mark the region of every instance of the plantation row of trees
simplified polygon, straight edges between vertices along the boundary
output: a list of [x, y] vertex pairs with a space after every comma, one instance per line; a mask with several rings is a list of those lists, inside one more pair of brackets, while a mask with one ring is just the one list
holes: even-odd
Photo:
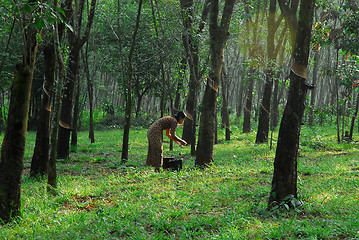
[[68, 158], [70, 154], [70, 145], [77, 146], [77, 132], [80, 128], [88, 130], [91, 142], [95, 142], [95, 127], [101, 124], [110, 126], [116, 125], [124, 128], [122, 143], [122, 163], [127, 161], [131, 125], [135, 122], [145, 126], [159, 117], [185, 109], [190, 117], [184, 124], [182, 137], [191, 145], [191, 154], [196, 157], [196, 166], [207, 166], [213, 162], [213, 148], [218, 124], [226, 128], [226, 140], [230, 140], [230, 117], [243, 118], [243, 132], [248, 133], [257, 125], [257, 143], [268, 142], [269, 131], [275, 131], [282, 115], [271, 195], [269, 199], [269, 205], [280, 202], [284, 199], [296, 199], [296, 161], [299, 145], [300, 125], [304, 122], [311, 125], [335, 121], [338, 131], [338, 142], [352, 139], [359, 106], [359, 98], [356, 88], [358, 84], [358, 4], [352, 0], [333, 1], [295, 0], [240, 1], [228, 0], [221, 2], [217, 0], [141, 1], [108, 0], [25, 1], [19, 0], [10, 2], [2, 0], [0, 4], [0, 17], [4, 24], [0, 26], [1, 56], [0, 63], [1, 95], [0, 128], [6, 129], [1, 155], [0, 170], [0, 218], [6, 221], [19, 214], [21, 178], [27, 126], [37, 131], [36, 142], [31, 167], [31, 176], [48, 176], [49, 190], [56, 188], [56, 158]]

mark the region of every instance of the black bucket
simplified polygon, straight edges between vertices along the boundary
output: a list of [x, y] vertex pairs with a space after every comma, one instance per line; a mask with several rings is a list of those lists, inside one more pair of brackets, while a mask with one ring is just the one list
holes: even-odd
[[182, 165], [183, 159], [175, 159], [172, 157], [165, 157], [167, 158], [163, 158], [163, 169], [166, 169], [174, 171], [180, 171], [182, 169]]

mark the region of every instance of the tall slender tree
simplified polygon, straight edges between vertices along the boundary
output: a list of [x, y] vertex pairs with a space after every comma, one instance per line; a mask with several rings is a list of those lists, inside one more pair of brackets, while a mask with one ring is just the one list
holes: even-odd
[[226, 0], [221, 17], [220, 23], [218, 23], [219, 15], [219, 0], [211, 0], [210, 19], [209, 27], [210, 39], [211, 69], [208, 77], [207, 78], [207, 82], [202, 102], [203, 107], [202, 109], [200, 122], [199, 133], [195, 165], [203, 167], [210, 164], [214, 161], [213, 156], [214, 137], [216, 122], [216, 110], [218, 89], [224, 60], [224, 49], [229, 36], [229, 29], [234, 6], [236, 0]]
[[85, 0], [80, 0], [74, 9], [72, 8], [73, 2], [69, 6], [70, 8], [68, 12], [69, 16], [69, 25], [73, 27], [73, 31], [69, 31], [68, 37], [69, 43], [69, 56], [66, 79], [64, 83], [64, 87], [61, 110], [60, 117], [60, 127], [58, 133], [58, 146], [57, 153], [59, 158], [69, 158], [69, 149], [72, 114], [73, 101], [74, 89], [76, 85], [78, 72], [79, 68], [80, 52], [81, 49], [88, 39], [92, 25], [95, 13], [95, 9], [97, 0], [91, 0], [91, 4], [90, 11], [88, 15], [87, 24], [84, 31], [82, 31], [82, 22]]
[[295, 46], [293, 53], [292, 67], [290, 75], [290, 85], [287, 104], [284, 110], [279, 132], [276, 154], [274, 162], [274, 169], [271, 192], [269, 197], [268, 206], [270, 208], [284, 201], [288, 201], [288, 205], [295, 205], [299, 202], [292, 200], [297, 198], [297, 161], [299, 145], [299, 141], [302, 119], [305, 108], [305, 102], [308, 89], [311, 87], [306, 80], [306, 74], [308, 62], [310, 46], [312, 25], [315, 0], [302, 0], [300, 6], [299, 19], [296, 37]]
[[270, 2], [267, 20], [267, 68], [265, 72], [265, 83], [263, 96], [259, 111], [259, 115], [258, 128], [256, 138], [256, 143], [262, 143], [267, 142], [268, 138], [269, 128], [269, 124], [271, 109], [271, 101], [273, 84], [274, 72], [275, 65], [277, 57], [279, 50], [282, 46], [286, 30], [286, 27], [283, 31], [281, 37], [278, 41], [277, 46], [275, 43], [275, 36], [278, 29], [283, 19], [282, 15], [276, 20], [275, 18], [277, 2], [276, 0], [270, 0]]
[[[247, 86], [247, 91], [244, 112], [243, 129], [243, 133], [249, 133], [251, 130], [253, 97], [253, 93], [255, 84], [255, 80], [258, 74], [257, 68], [259, 68], [259, 64], [258, 60], [262, 58], [263, 53], [262, 53], [259, 41], [260, 41], [260, 34], [264, 20], [264, 14], [260, 14], [260, 10], [262, 7], [260, 2], [256, 12], [255, 17], [249, 17], [246, 21], [246, 37], [244, 38], [246, 42], [248, 55], [247, 54], [247, 59], [249, 63], [249, 68], [248, 73], [246, 77], [248, 81]], [[245, 13], [249, 16], [251, 16], [250, 7], [246, 2], [245, 9]]]
[[48, 168], [48, 181], [47, 190], [51, 193], [56, 194], [57, 180], [56, 159], [57, 155], [57, 139], [60, 114], [61, 95], [62, 85], [65, 78], [65, 66], [63, 58], [61, 52], [60, 45], [59, 28], [57, 23], [54, 28], [54, 43], [55, 51], [58, 67], [58, 80], [56, 84], [56, 88], [55, 93], [53, 109], [54, 109], [53, 113], [51, 116], [50, 141], [49, 153]]
[[43, 50], [44, 60], [44, 77], [43, 90], [41, 98], [41, 106], [39, 112], [39, 116], [37, 124], [36, 140], [33, 157], [32, 158], [30, 174], [33, 178], [39, 175], [44, 176], [47, 171], [48, 156], [49, 146], [49, 134], [51, 106], [51, 100], [53, 89], [55, 74], [55, 50], [51, 34], [48, 40], [47, 38], [48, 43], [44, 46]]
[[[22, 61], [16, 65], [13, 78], [7, 125], [1, 149], [0, 172], [0, 218], [3, 222], [7, 222], [20, 214], [21, 202], [21, 179], [23, 168], [23, 160], [24, 156], [28, 122], [28, 115], [30, 103], [30, 96], [36, 58], [38, 46], [37, 39], [39, 32], [34, 25], [30, 26], [35, 21], [35, 17], [27, 10], [31, 7], [27, 2], [22, 5], [13, 6], [19, 9], [19, 13], [16, 17], [23, 32], [23, 57]], [[39, 12], [39, 8], [35, 5], [35, 12]]]
[[132, 86], [133, 70], [134, 72], [133, 65], [133, 56], [135, 48], [136, 41], [136, 37], [138, 32], [140, 21], [142, 5], [143, 0], [139, 1], [137, 16], [136, 20], [136, 24], [133, 32], [131, 45], [128, 57], [128, 62], [127, 77], [125, 93], [126, 99], [125, 118], [125, 122], [123, 138], [122, 152], [121, 161], [122, 163], [126, 163], [128, 159], [129, 139], [130, 130], [131, 124], [132, 104]]
[[225, 140], [228, 141], [230, 140], [230, 124], [229, 120], [228, 103], [228, 77], [224, 66], [222, 69], [222, 79], [221, 83], [222, 89], [222, 105], [221, 112], [222, 124], [224, 128], [225, 126]]
[[[41, 96], [41, 103], [39, 111], [39, 115], [37, 123], [36, 140], [33, 154], [31, 163], [30, 176], [34, 177], [39, 176], [44, 176], [47, 171], [48, 162], [50, 126], [50, 121], [52, 106], [52, 98], [54, 86], [55, 73], [56, 53], [55, 55], [54, 37], [52, 31], [53, 31], [52, 27], [45, 30], [45, 36], [43, 42], [47, 43], [42, 48], [44, 59], [43, 65], [44, 81]], [[71, 1], [67, 0], [62, 3], [61, 8], [65, 10], [64, 12], [63, 21], [67, 21], [68, 12], [66, 7]], [[59, 31], [59, 38], [61, 39], [64, 32], [65, 23], [62, 23]], [[56, 1], [53, 2], [57, 5]]]
[[182, 19], [184, 27], [182, 38], [182, 42], [185, 49], [186, 54], [186, 58], [188, 63], [190, 74], [189, 84], [189, 88], [186, 101], [186, 110], [190, 118], [184, 122], [182, 138], [190, 144], [191, 144], [191, 155], [194, 156], [195, 155], [196, 137], [196, 133], [197, 129], [196, 127], [197, 113], [196, 109], [197, 107], [198, 97], [199, 81], [202, 75], [199, 70], [199, 45], [201, 40], [199, 36], [200, 36], [203, 31], [208, 15], [210, 7], [210, 0], [206, 0], [203, 6], [201, 20], [196, 31], [193, 25], [194, 12], [193, 11], [194, 7], [193, 0], [181, 0], [182, 15]]
[[251, 130], [251, 121], [253, 100], [254, 80], [255, 76], [255, 71], [254, 67], [250, 67], [249, 71], [248, 72], [248, 78], [247, 91], [245, 105], [243, 112], [244, 117], [243, 126], [243, 133], [249, 133]]
[[[315, 86], [317, 84], [319, 67], [320, 55], [320, 48], [319, 50], [318, 47], [314, 50], [314, 62], [313, 73], [312, 82]], [[310, 108], [309, 113], [308, 121], [308, 125], [313, 126], [314, 122], [314, 111], [316, 96], [316, 88], [314, 88], [311, 92]]]
[[94, 127], [93, 108], [93, 80], [90, 75], [89, 65], [88, 60], [88, 43], [87, 41], [86, 46], [85, 53], [82, 52], [82, 57], [84, 64], [84, 68], [86, 76], [87, 83], [87, 87], [89, 102], [89, 138], [91, 142], [91, 143], [95, 143]]

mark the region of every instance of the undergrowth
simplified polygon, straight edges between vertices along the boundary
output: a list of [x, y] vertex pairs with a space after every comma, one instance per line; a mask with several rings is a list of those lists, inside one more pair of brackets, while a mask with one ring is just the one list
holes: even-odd
[[254, 144], [255, 133], [242, 134], [238, 128], [232, 128], [231, 141], [224, 141], [224, 131], [219, 129], [219, 143], [215, 146], [214, 155], [215, 161], [213, 166], [204, 170], [194, 169], [194, 158], [190, 156], [190, 147], [181, 148], [175, 145], [173, 151], [168, 150], [168, 140], [164, 144], [164, 156], [183, 157], [185, 167], [179, 172], [164, 171], [156, 174], [152, 168], [145, 166], [147, 149], [146, 130], [140, 128], [132, 129], [130, 135], [130, 150], [128, 164], [120, 165], [122, 130], [101, 131], [95, 133], [96, 143], [92, 144], [88, 141], [86, 132], [80, 132], [78, 146], [68, 160], [58, 160], [58, 196], [48, 195], [46, 191], [46, 180], [29, 178], [30, 160], [33, 152], [35, 133], [29, 132], [27, 141], [22, 188], [22, 216], [11, 223], [0, 227], [0, 239], [352, 239], [359, 238], [358, 180], [359, 172], [358, 143], [336, 143], [334, 130], [330, 128], [312, 128], [304, 126], [301, 135], [300, 157], [298, 159], [298, 198], [305, 204], [299, 208], [289, 211], [281, 209], [270, 212], [266, 211], [268, 197], [270, 192], [277, 137], [274, 133], [272, 150], [268, 144]]

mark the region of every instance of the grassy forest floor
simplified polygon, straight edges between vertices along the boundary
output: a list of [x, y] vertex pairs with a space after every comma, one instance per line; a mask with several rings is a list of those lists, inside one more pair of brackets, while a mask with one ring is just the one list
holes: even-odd
[[[255, 133], [241, 134], [241, 128], [232, 127], [232, 141], [224, 141], [224, 132], [219, 129], [219, 143], [215, 147], [215, 161], [213, 167], [203, 170], [194, 169], [194, 158], [190, 156], [190, 147], [180, 148], [176, 145], [171, 153], [168, 149], [168, 141], [164, 143], [165, 156], [183, 157], [184, 161], [184, 169], [179, 172], [164, 171], [155, 174], [153, 169], [144, 165], [147, 151], [146, 129], [132, 129], [130, 135], [130, 158], [127, 165], [120, 165], [122, 138], [122, 130], [101, 131], [95, 133], [96, 143], [92, 144], [88, 141], [86, 132], [79, 132], [79, 144], [76, 152], [72, 152], [69, 160], [59, 160], [57, 164], [58, 170], [58, 185], [59, 195], [51, 196], [46, 193], [46, 180], [36, 180], [29, 178], [30, 165], [35, 139], [35, 133], [29, 131], [25, 157], [25, 167], [22, 186], [22, 217], [10, 224], [0, 226], [0, 239], [359, 239], [359, 142], [336, 144], [335, 129], [330, 127], [303, 127], [301, 137], [300, 156], [298, 160], [298, 189], [299, 199], [305, 203], [301, 208], [290, 211], [278, 210], [271, 212], [266, 211], [268, 196], [270, 192], [276, 143], [276, 134], [271, 151], [268, 144], [254, 144]], [[177, 132], [181, 137], [180, 128]], [[358, 134], [353, 138], [359, 138]]]

